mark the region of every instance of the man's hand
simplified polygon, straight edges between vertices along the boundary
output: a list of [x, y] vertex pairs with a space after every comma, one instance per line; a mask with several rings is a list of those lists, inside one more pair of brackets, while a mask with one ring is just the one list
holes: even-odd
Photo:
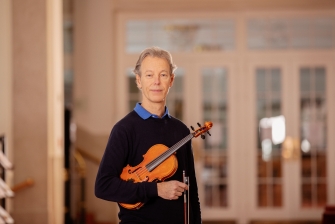
[[184, 183], [177, 181], [174, 180], [170, 181], [157, 183], [158, 196], [168, 200], [175, 200], [179, 198], [185, 190], [188, 190], [188, 186]]

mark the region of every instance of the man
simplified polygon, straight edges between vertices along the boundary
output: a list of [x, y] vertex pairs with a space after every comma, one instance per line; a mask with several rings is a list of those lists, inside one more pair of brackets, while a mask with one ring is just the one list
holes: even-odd
[[183, 169], [189, 178], [189, 223], [201, 224], [201, 218], [194, 164], [190, 141], [183, 145], [175, 154], [178, 162], [176, 171], [172, 176], [161, 182], [151, 181], [136, 182], [122, 180], [120, 176], [125, 166], [135, 167], [143, 161], [143, 157], [152, 146], [159, 144], [171, 147], [189, 134], [189, 129], [179, 120], [171, 116], [166, 105], [166, 98], [174, 80], [174, 71], [176, 67], [173, 63], [170, 53], [157, 47], [153, 47], [144, 50], [140, 55], [134, 70], [137, 85], [142, 93], [142, 102], [137, 104], [133, 111], [116, 123], [111, 132], [97, 175], [95, 186], [95, 195], [99, 198], [120, 203], [133, 204], [140, 202], [144, 205], [138, 209], [128, 209], [120, 206], [119, 218], [122, 224], [130, 223], [147, 224], [173, 224], [184, 224], [184, 201], [183, 192], [188, 190], [188, 186], [183, 181]]

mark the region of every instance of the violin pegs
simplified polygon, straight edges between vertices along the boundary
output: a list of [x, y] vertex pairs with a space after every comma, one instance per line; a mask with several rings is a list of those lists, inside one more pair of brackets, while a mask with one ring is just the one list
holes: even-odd
[[201, 124], [199, 122], [197, 123], [200, 128], [201, 126]]
[[209, 131], [208, 130], [207, 132], [209, 135], [210, 137], [211, 135]]
[[205, 135], [201, 135], [201, 138], [204, 139], [205, 139]]
[[193, 126], [190, 126], [190, 128], [194, 131], [195, 130]]

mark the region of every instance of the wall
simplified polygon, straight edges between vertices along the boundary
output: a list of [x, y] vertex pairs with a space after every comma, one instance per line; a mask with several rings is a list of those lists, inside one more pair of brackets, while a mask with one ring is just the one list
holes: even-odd
[[[73, 102], [73, 120], [77, 126], [76, 147], [80, 148], [95, 157], [101, 159], [103, 153], [107, 142], [108, 136], [115, 121], [113, 99], [115, 95], [113, 94], [114, 85], [113, 60], [113, 8], [112, 1], [108, 0], [95, 1], [81, 0], [76, 0], [74, 3], [74, 65]], [[94, 184], [96, 175], [98, 168], [98, 164], [92, 162], [86, 158], [87, 173], [86, 184], [86, 212], [96, 214], [96, 221], [112, 222], [116, 221], [116, 203], [104, 201], [95, 197], [94, 192]]]

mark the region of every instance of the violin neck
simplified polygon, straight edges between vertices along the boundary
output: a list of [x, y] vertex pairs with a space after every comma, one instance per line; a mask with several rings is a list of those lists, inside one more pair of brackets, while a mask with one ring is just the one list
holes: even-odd
[[195, 136], [191, 133], [185, 137], [159, 156], [155, 159], [146, 165], [147, 170], [150, 172], [156, 168], [159, 165], [163, 162], [180, 148], [194, 137]]

